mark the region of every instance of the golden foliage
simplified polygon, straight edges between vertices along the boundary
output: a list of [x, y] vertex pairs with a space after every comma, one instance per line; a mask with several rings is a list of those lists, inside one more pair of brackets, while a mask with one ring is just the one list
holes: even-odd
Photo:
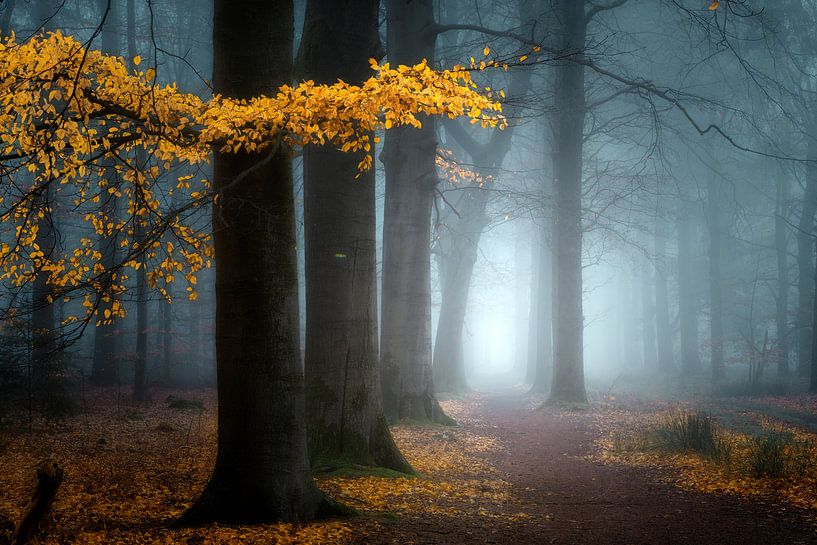
[[[407, 125], [419, 127], [423, 115], [466, 116], [485, 127], [504, 126], [500, 104], [478, 91], [468, 69], [433, 71], [426, 62], [393, 68], [370, 61], [375, 74], [359, 86], [341, 82], [323, 86], [307, 80], [296, 86], [282, 86], [275, 95], [239, 100], [216, 95], [208, 100], [178, 91], [175, 85], [160, 85], [152, 68], [130, 72], [123, 59], [86, 48], [74, 38], [55, 32], [18, 43], [13, 36], [0, 43], [0, 165], [3, 175], [0, 190], [0, 222], [15, 233], [14, 240], [0, 244], [0, 279], [20, 287], [38, 274], [47, 276], [56, 297], [72, 298], [84, 288], [86, 314], [105, 324], [126, 311], [116, 301], [132, 272], [145, 265], [150, 286], [167, 297], [167, 286], [177, 278], [184, 278], [189, 299], [195, 299], [196, 273], [210, 265], [213, 252], [209, 233], [197, 223], [195, 209], [219, 201], [208, 179], [195, 180], [189, 169], [209, 162], [213, 148], [223, 153], [259, 153], [309, 144], [330, 144], [361, 156], [359, 168], [371, 168], [373, 131]], [[68, 213], [83, 220], [94, 234], [71, 243], [63, 254], [43, 246], [41, 233], [49, 227], [56, 200], [69, 209]], [[104, 254], [114, 239], [125, 267], [114, 269]], [[159, 183], [176, 174], [173, 183]], [[101, 294], [102, 301], [91, 299], [91, 294]]]

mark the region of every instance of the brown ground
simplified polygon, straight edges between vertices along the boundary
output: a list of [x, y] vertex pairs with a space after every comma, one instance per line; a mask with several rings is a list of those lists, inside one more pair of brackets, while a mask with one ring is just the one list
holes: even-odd
[[333, 496], [361, 510], [364, 516], [336, 521], [291, 525], [222, 526], [177, 530], [169, 527], [202, 489], [210, 473], [215, 451], [215, 395], [209, 390], [176, 393], [204, 402], [205, 413], [171, 411], [162, 403], [169, 392], [155, 392], [154, 403], [136, 408], [117, 402], [116, 392], [89, 392], [85, 413], [58, 423], [35, 422], [34, 431], [0, 434], [0, 522], [16, 518], [26, 502], [33, 468], [43, 457], [52, 457], [66, 469], [66, 479], [56, 501], [46, 545], [159, 544], [217, 545], [222, 544], [452, 544], [678, 544], [817, 544], [813, 512], [799, 511], [772, 500], [761, 502], [737, 497], [684, 491], [672, 484], [673, 470], [605, 464], [591, 460], [596, 441], [609, 426], [610, 412], [596, 406], [588, 411], [566, 412], [536, 409], [541, 400], [509, 395], [475, 395], [467, 400], [442, 402], [445, 409], [462, 424], [458, 428], [399, 426], [394, 429], [396, 441], [422, 475], [418, 479], [358, 478], [318, 478], [320, 486]]
[[455, 520], [421, 514], [415, 517], [402, 516], [389, 524], [381, 521], [377, 540], [370, 535], [360, 538], [359, 543], [413, 543], [422, 544], [485, 543], [510, 544], [725, 544], [800, 544], [817, 543], [814, 513], [795, 510], [774, 502], [764, 503], [732, 496], [706, 494], [682, 490], [670, 483], [673, 476], [662, 470], [602, 464], [587, 459], [600, 432], [599, 423], [593, 411], [568, 413], [537, 409], [534, 402], [510, 396], [493, 396], [467, 405], [469, 414], [461, 420], [464, 429], [498, 438], [505, 450], [483, 454], [512, 486], [529, 519], [505, 524], [475, 516], [466, 516]]

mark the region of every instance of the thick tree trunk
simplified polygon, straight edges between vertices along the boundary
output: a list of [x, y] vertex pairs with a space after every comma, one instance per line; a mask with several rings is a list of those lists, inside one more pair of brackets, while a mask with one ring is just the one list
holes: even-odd
[[[385, 466], [399, 471], [412, 472], [411, 468], [393, 442], [382, 408], [377, 342], [376, 214], [374, 170], [359, 174], [357, 165], [361, 157], [341, 152], [331, 145], [306, 147], [304, 155], [304, 216], [306, 255], [306, 329], [305, 360], [308, 442], [312, 467], [356, 464]], [[362, 81], [369, 75], [368, 58], [379, 56], [378, 19], [379, 0], [358, 0], [342, 3], [331, 0], [308, 0], [300, 58], [306, 77], [322, 84], [341, 79], [352, 84]]]
[[[582, 212], [581, 207], [583, 151], [583, 131], [585, 112], [584, 66], [569, 59], [556, 64], [555, 104], [558, 110], [555, 114], [553, 143], [555, 175], [554, 184], [553, 265], [553, 313], [557, 318], [554, 322], [554, 353], [553, 376], [549, 401], [553, 403], [585, 403], [587, 399], [584, 381], [583, 353], [582, 268]], [[567, 55], [581, 56], [584, 50], [586, 29], [585, 2], [559, 0], [556, 8], [561, 26], [561, 49]]]
[[[98, 317], [99, 324], [94, 330], [94, 347], [91, 380], [94, 385], [105, 386], [116, 384], [119, 379], [118, 359], [118, 349], [117, 322], [112, 319], [105, 319], [105, 311], [111, 309], [114, 295], [108, 292], [108, 300], [102, 300], [98, 306]], [[108, 0], [98, 0], [100, 16], [108, 10], [102, 30], [101, 48], [106, 54], [121, 55], [120, 33], [120, 15], [117, 2], [108, 2]], [[115, 234], [101, 237], [100, 250], [102, 254], [102, 263], [107, 271], [111, 271], [117, 263], [118, 244], [119, 239]], [[109, 198], [103, 204], [103, 210], [107, 218], [116, 218], [117, 214], [116, 198]], [[112, 185], [118, 184], [117, 176], [113, 169], [113, 163], [107, 162], [107, 171], [108, 183]], [[109, 292], [112, 281], [107, 279], [102, 288]]]
[[694, 272], [692, 232], [692, 211], [690, 206], [683, 203], [677, 224], [678, 234], [678, 299], [680, 330], [681, 367], [683, 376], [689, 376], [700, 372], [701, 366], [698, 345], [698, 326], [695, 289], [693, 276]]
[[[817, 209], [817, 165], [809, 162], [806, 166], [806, 188], [803, 196], [797, 236], [798, 293], [798, 306], [796, 318], [796, 325], [798, 348], [798, 372], [800, 376], [807, 376], [811, 365], [812, 311], [815, 295], [814, 284], [815, 278], [815, 249], [813, 244], [814, 216]], [[817, 142], [811, 137], [808, 144], [808, 157], [812, 159], [817, 158]]]
[[775, 317], [776, 325], [777, 359], [777, 375], [783, 377], [789, 375], [789, 338], [788, 305], [790, 288], [788, 254], [788, 202], [789, 194], [787, 177], [780, 172], [777, 183], [777, 190], [775, 224], [775, 241], [777, 264], [777, 284], [776, 311]]
[[658, 353], [658, 367], [663, 372], [669, 372], [674, 369], [674, 365], [668, 299], [668, 293], [666, 271], [666, 242], [663, 232], [658, 225], [654, 233], [655, 253], [655, 298], [656, 334]]
[[[390, 418], [451, 423], [440, 407], [434, 392], [431, 363], [430, 308], [430, 236], [431, 212], [437, 180], [435, 158], [437, 143], [434, 119], [421, 117], [422, 128], [400, 127], [387, 131], [382, 157], [385, 166], [386, 184], [383, 243], [382, 318], [381, 348], [382, 378], [385, 414]], [[392, 65], [415, 64], [425, 59], [433, 65], [435, 49], [433, 2], [429, 0], [388, 0], [387, 5], [388, 45], [389, 59]]]
[[723, 346], [723, 333], [722, 316], [723, 312], [722, 295], [722, 286], [723, 282], [721, 268], [722, 246], [722, 225], [720, 205], [719, 184], [716, 174], [710, 174], [707, 181], [707, 193], [709, 241], [708, 251], [709, 265], [710, 311], [710, 334], [712, 379], [717, 382], [725, 377]]
[[[327, 513], [330, 503], [313, 483], [307, 452], [303, 375], [300, 362], [295, 220], [290, 150], [276, 149], [257, 154], [214, 154], [214, 191], [223, 191], [213, 214], [216, 273], [216, 343], [218, 382], [218, 446], [214, 472], [202, 495], [182, 518], [180, 524], [198, 524], [211, 521], [233, 522], [306, 521]], [[293, 1], [214, 0], [214, 91], [237, 99], [273, 93], [279, 85], [290, 83], [292, 71]], [[244, 177], [238, 185], [225, 189], [242, 173]]]

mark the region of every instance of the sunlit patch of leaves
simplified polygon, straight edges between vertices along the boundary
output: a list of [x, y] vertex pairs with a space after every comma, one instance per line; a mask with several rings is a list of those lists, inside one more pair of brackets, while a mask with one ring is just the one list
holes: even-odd
[[[743, 414], [755, 421], [761, 431], [755, 434], [736, 431], [717, 424], [707, 415], [694, 412], [664, 411], [656, 412], [644, 411], [610, 410], [598, 415], [605, 433], [599, 441], [599, 452], [592, 457], [605, 462], [642, 466], [658, 466], [677, 472], [677, 482], [680, 486], [709, 493], [721, 493], [772, 498], [804, 508], [817, 509], [817, 435], [762, 414]], [[709, 418], [709, 425], [703, 423], [702, 418]], [[678, 434], [688, 434], [683, 440]], [[691, 425], [689, 419], [697, 420]]]

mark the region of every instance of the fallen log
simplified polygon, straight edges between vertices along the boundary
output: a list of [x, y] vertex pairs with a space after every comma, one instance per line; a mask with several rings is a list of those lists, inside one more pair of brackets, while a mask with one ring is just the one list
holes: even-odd
[[55, 498], [64, 476], [63, 469], [53, 461], [47, 460], [40, 463], [36, 473], [37, 481], [32, 493], [31, 500], [23, 512], [11, 538], [12, 545], [28, 545], [43, 537], [44, 522], [50, 512]]

